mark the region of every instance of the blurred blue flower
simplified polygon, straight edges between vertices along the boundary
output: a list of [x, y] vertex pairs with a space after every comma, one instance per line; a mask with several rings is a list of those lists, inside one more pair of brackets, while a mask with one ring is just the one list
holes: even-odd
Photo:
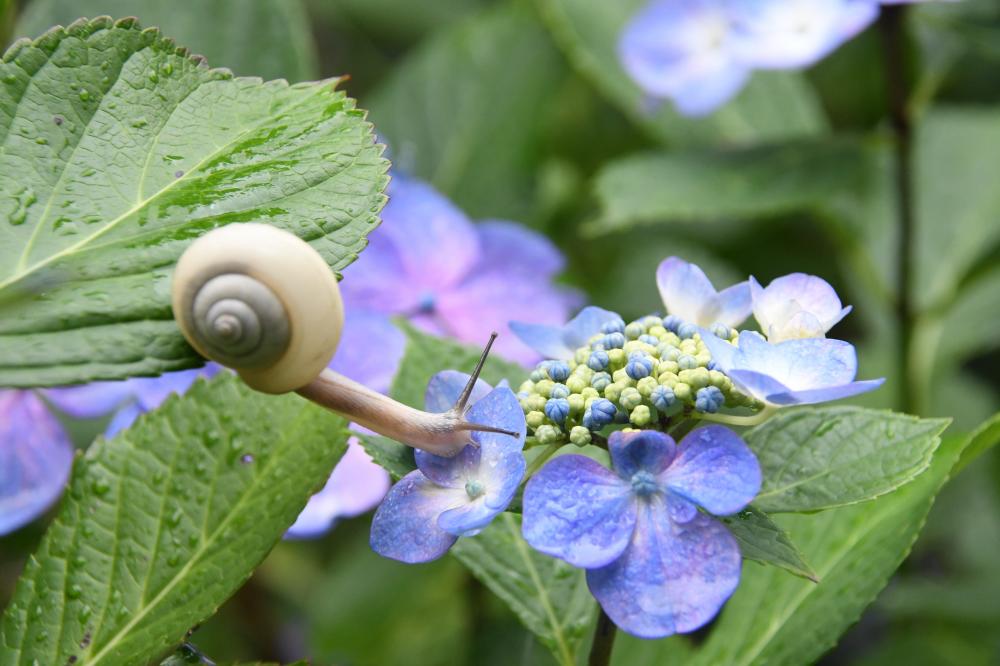
[[[374, 516], [370, 541], [374, 551], [385, 557], [411, 563], [431, 561], [446, 553], [459, 537], [474, 535], [506, 508], [513, 498], [525, 472], [525, 462], [522, 452], [526, 428], [524, 413], [515, 395], [506, 387], [493, 388], [478, 379], [471, 399], [474, 403], [466, 415], [468, 421], [491, 425], [519, 433], [517, 438], [496, 433], [472, 432], [474, 444], [467, 446], [455, 457], [447, 458], [416, 450], [415, 457], [418, 469], [408, 474], [392, 487]], [[445, 412], [454, 404], [470, 376], [451, 370], [434, 376], [428, 386], [425, 400], [427, 411]]]
[[794, 273], [774, 279], [765, 289], [751, 276], [750, 284], [754, 316], [769, 341], [778, 342], [790, 339], [823, 337], [828, 330], [851, 311], [851, 306], [843, 307], [834, 289], [825, 281], [818, 277], [799, 273]]
[[[593, 306], [587, 306], [565, 325], [549, 325], [542, 323], [528, 323], [514, 320], [509, 323], [510, 329], [523, 343], [545, 358], [567, 360], [572, 359], [577, 348], [587, 345], [589, 338], [601, 332], [605, 325], [610, 324], [613, 329], [622, 320], [618, 314]], [[620, 337], [620, 344], [604, 345], [609, 348], [624, 346], [625, 336], [617, 332], [606, 333], [605, 338]]]
[[[345, 272], [341, 287], [348, 307], [359, 306], [385, 314], [405, 316], [421, 330], [467, 342], [482, 342], [493, 331], [505, 332], [511, 319], [553, 324], [562, 323], [582, 299], [577, 292], [553, 285], [551, 279], [564, 268], [564, 257], [547, 238], [516, 223], [492, 220], [474, 224], [456, 207], [427, 183], [395, 174], [388, 190], [389, 201], [382, 213], [382, 224], [368, 236], [369, 246]], [[512, 336], [501, 335], [494, 346], [500, 354], [512, 360], [531, 365], [540, 357]]]
[[[752, 307], [749, 282], [741, 282], [718, 292], [700, 267], [676, 257], [669, 257], [659, 264], [656, 276], [659, 291], [668, 313], [687, 323], [707, 328], [718, 322], [730, 327], [737, 327], [749, 316]], [[694, 331], [684, 331], [693, 335]]]
[[816, 338], [795, 339], [777, 343], [768, 343], [758, 332], [742, 331], [735, 345], [714, 336], [702, 329], [701, 336], [719, 370], [726, 374], [738, 389], [770, 405], [780, 406], [819, 403], [848, 397], [876, 389], [884, 383], [884, 379], [854, 381], [857, 373], [857, 361], [855, 349], [850, 343], [834, 339]]
[[33, 521], [58, 499], [69, 477], [74, 454], [74, 449], [67, 434], [39, 397], [33, 391], [1, 390], [0, 395], [0, 536], [9, 533]]
[[589, 457], [567, 454], [552, 459], [526, 484], [523, 501], [523, 537], [536, 549], [587, 570], [588, 587], [611, 619], [626, 632], [645, 638], [656, 638], [697, 629], [713, 618], [738, 585], [742, 559], [735, 539], [722, 524], [699, 510], [698, 506], [715, 515], [730, 515], [743, 509], [760, 490], [761, 471], [754, 454], [733, 431], [714, 425], [694, 430], [677, 445], [671, 437], [657, 431], [614, 432], [609, 439], [613, 472]]

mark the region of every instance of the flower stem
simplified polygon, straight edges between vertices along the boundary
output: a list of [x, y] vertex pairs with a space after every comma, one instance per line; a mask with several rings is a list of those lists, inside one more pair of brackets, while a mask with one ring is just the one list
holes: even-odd
[[905, 64], [905, 6], [901, 5], [882, 6], [878, 23], [882, 38], [887, 111], [895, 139], [895, 183], [897, 216], [896, 289], [897, 360], [900, 373], [899, 390], [899, 405], [904, 411], [913, 412], [917, 407], [915, 397], [919, 389], [915, 385], [910, 365], [916, 316], [912, 300], [913, 248], [915, 217], [913, 194], [912, 124], [909, 103], [909, 86]]
[[559, 448], [565, 444], [557, 442], [547, 446], [537, 457], [533, 459], [527, 468], [524, 476], [525, 480], [529, 479], [534, 473], [538, 471]]
[[753, 426], [765, 422], [778, 408], [767, 405], [754, 415], [742, 416], [723, 414], [699, 413], [692, 413], [691, 418], [705, 421], [738, 426]]
[[599, 608], [599, 615], [589, 656], [588, 663], [589, 666], [609, 666], [611, 659], [612, 651], [617, 632], [617, 628], [604, 611], [603, 608]]

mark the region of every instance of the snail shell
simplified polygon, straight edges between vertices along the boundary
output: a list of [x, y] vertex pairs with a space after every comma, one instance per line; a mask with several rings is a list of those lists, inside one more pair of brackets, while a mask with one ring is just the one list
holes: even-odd
[[336, 349], [344, 321], [342, 301], [335, 276], [321, 256], [313, 248], [293, 234], [265, 224], [232, 224], [209, 232], [190, 245], [177, 264], [172, 287], [173, 314], [188, 342], [202, 355], [236, 370], [250, 387], [268, 393], [282, 393], [299, 389], [318, 377], [331, 360]]

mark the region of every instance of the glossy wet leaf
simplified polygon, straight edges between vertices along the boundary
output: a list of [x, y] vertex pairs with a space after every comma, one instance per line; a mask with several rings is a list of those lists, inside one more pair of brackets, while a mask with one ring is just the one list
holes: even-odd
[[205, 56], [211, 65], [227, 67], [239, 76], [258, 76], [266, 79], [285, 78], [293, 82], [315, 79], [318, 75], [314, 46], [305, 10], [300, 0], [178, 0], [174, 2], [162, 2], [158, 0], [31, 0], [18, 21], [16, 29], [18, 35], [38, 35], [54, 25], [67, 25], [81, 17], [113, 16], [118, 17], [135, 16], [144, 26], [154, 26], [195, 53]]
[[523, 540], [519, 516], [505, 512], [480, 534], [472, 538], [461, 538], [451, 551], [472, 573], [511, 608], [521, 621], [552, 652], [560, 666], [574, 666], [578, 657], [587, 631], [596, 615], [596, 603], [589, 593], [584, 572], [562, 561], [536, 552]]
[[312, 244], [335, 270], [344, 267], [361, 251], [384, 200], [385, 166], [363, 113], [330, 81], [292, 85], [233, 77], [225, 70], [213, 70], [153, 30], [143, 30], [131, 20], [98, 19], [51, 31], [37, 40], [17, 42], [0, 61], [0, 213], [0, 385], [49, 385], [163, 372], [201, 363], [184, 341], [172, 318], [169, 301], [172, 266], [191, 240], [214, 227], [237, 222], [265, 222], [292, 231]]
[[68, 492], [57, 517], [22, 576], [0, 626], [0, 665], [85, 663], [89, 665], [147, 663], [181, 642], [189, 629], [209, 616], [242, 584], [292, 524], [310, 496], [323, 485], [346, 446], [346, 422], [341, 418], [292, 394], [278, 397], [252, 392], [234, 376], [225, 373], [209, 382], [199, 382], [183, 397], [172, 397], [158, 410], [141, 417], [133, 427], [110, 441], [98, 440], [76, 464]]
[[825, 129], [826, 121], [814, 92], [801, 74], [793, 72], [757, 72], [747, 87], [735, 99], [707, 117], [694, 119], [681, 116], [667, 103], [654, 105], [621, 67], [617, 54], [619, 35], [630, 19], [648, 0], [617, 0], [613, 2], [596, 2], [592, 0], [539, 0], [544, 17], [554, 36], [572, 64], [606, 96], [641, 127], [660, 140], [677, 144], [701, 144], [718, 142], [741, 143], [815, 135]]
[[869, 500], [891, 491], [926, 470], [940, 442], [939, 435], [949, 423], [949, 419], [923, 419], [887, 411], [838, 406], [783, 412], [747, 433], [746, 440], [757, 456], [762, 468], [764, 483], [753, 505], [766, 512], [787, 512], [814, 511]]
[[747, 559], [779, 567], [795, 575], [817, 582], [816, 574], [804, 559], [801, 553], [784, 531], [763, 512], [753, 507], [734, 515], [720, 518], [738, 541], [742, 556]]

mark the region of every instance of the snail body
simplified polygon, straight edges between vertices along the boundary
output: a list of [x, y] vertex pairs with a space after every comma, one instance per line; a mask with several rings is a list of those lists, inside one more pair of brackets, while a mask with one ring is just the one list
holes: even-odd
[[509, 432], [465, 420], [468, 398], [492, 344], [492, 337], [463, 395], [450, 411], [438, 414], [415, 410], [327, 368], [336, 350], [344, 322], [343, 306], [336, 278], [323, 259], [312, 247], [291, 233], [263, 224], [232, 224], [207, 233], [192, 244], [179, 259], [172, 283], [172, 304], [175, 318], [186, 339], [201, 355], [235, 370], [247, 385], [256, 390], [276, 394], [293, 391], [372, 430], [403, 443], [441, 455], [454, 455], [472, 441], [470, 431]]

